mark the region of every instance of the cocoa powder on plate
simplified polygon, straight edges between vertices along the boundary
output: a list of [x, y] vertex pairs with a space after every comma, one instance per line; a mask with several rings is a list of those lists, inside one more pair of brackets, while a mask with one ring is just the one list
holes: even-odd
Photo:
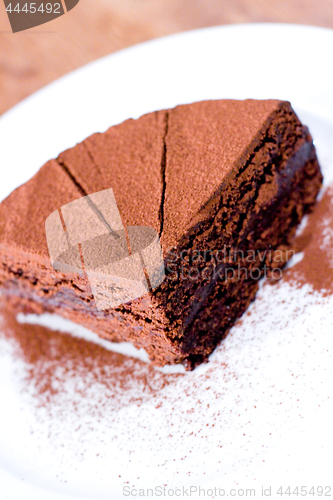
[[301, 286], [307, 283], [316, 291], [320, 292], [324, 295], [333, 294], [333, 183], [325, 191], [322, 197], [309, 217], [306, 225], [300, 236], [296, 237], [294, 243], [294, 251], [304, 253], [303, 259], [294, 266], [286, 271], [284, 278], [289, 281], [298, 283]]

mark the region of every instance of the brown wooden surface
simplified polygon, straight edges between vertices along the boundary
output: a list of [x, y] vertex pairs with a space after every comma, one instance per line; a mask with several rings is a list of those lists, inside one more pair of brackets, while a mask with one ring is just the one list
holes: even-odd
[[324, 27], [333, 28], [333, 0], [283, 0], [274, 2], [270, 0], [83, 0], [70, 12], [56, 20], [25, 32], [12, 34], [3, 1], [0, 0], [0, 115], [22, 99], [43, 86], [76, 68], [107, 54], [143, 41], [182, 31], [210, 26], [234, 23], [255, 22], [283, 22], [315, 25]]

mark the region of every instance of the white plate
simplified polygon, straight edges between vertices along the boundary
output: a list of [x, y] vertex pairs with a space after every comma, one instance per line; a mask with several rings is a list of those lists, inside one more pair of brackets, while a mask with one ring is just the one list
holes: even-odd
[[[122, 498], [123, 485], [145, 488], [166, 484], [171, 488], [184, 486], [257, 488], [257, 496], [261, 495], [261, 486], [325, 486], [331, 484], [330, 459], [333, 441], [331, 421], [332, 409], [331, 393], [333, 369], [329, 353], [333, 346], [331, 331], [333, 303], [331, 299], [296, 291], [285, 282], [271, 293], [264, 289], [243, 322], [214, 354], [210, 363], [181, 378], [159, 393], [155, 399], [147, 397], [140, 408], [134, 403], [114, 411], [112, 426], [107, 412], [102, 421], [94, 420], [87, 410], [95, 402], [93, 393], [80, 408], [79, 416], [69, 409], [65, 421], [58, 416], [36, 415], [26, 398], [22, 399], [19, 384], [13, 373], [19, 368], [12, 358], [9, 346], [3, 343], [0, 371], [0, 482], [3, 498], [20, 499], [92, 498], [97, 499]], [[290, 100], [300, 116], [311, 128], [327, 182], [332, 180], [333, 94], [333, 67], [330, 62], [333, 51], [333, 31], [318, 28], [292, 25], [256, 24], [212, 28], [185, 33], [139, 45], [104, 58], [76, 71], [36, 93], [0, 118], [1, 170], [0, 200], [33, 175], [44, 162], [96, 131], [103, 131], [111, 125], [153, 110], [204, 99], [233, 98], [277, 98]], [[226, 361], [230, 370], [227, 378], [221, 367]], [[273, 304], [273, 311], [266, 317], [263, 312]], [[48, 432], [53, 432], [53, 440], [47, 440]], [[84, 431], [74, 432], [80, 423]], [[290, 371], [299, 374], [291, 380]], [[288, 318], [290, 325], [280, 326]]]

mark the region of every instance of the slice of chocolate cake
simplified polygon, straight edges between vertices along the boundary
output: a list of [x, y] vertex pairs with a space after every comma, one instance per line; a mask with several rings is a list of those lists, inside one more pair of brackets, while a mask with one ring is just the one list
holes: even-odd
[[[129, 341], [139, 348], [144, 347], [154, 365], [182, 363], [189, 369], [204, 361], [255, 297], [260, 277], [279, 270], [288, 259], [288, 246], [302, 216], [314, 205], [322, 180], [311, 136], [306, 127], [301, 124], [288, 102], [273, 100], [222, 100], [199, 102], [149, 114], [113, 127], [103, 134], [95, 134], [42, 167], [31, 180], [14, 191], [0, 206], [0, 288], [10, 308], [27, 313], [55, 313], [88, 327], [102, 337], [114, 342]], [[54, 269], [50, 259], [45, 231], [45, 222], [50, 215], [68, 203], [88, 195], [112, 189], [124, 227], [145, 226], [154, 229], [160, 237], [166, 275], [162, 283], [138, 298], [108, 309], [98, 310], [83, 264], [76, 272], [65, 273]]]

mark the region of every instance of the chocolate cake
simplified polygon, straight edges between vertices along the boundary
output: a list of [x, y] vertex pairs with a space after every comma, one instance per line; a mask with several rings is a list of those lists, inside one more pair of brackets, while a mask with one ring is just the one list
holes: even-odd
[[[45, 164], [31, 180], [14, 191], [0, 206], [0, 289], [9, 307], [18, 312], [33, 313], [55, 313], [88, 327], [102, 337], [114, 342], [129, 341], [137, 347], [145, 349], [154, 365], [182, 363], [189, 369], [204, 361], [255, 297], [260, 277], [272, 274], [283, 266], [290, 256], [287, 249], [302, 217], [314, 205], [322, 179], [312, 139], [307, 128], [302, 125], [288, 102], [273, 100], [221, 100], [199, 102], [145, 115], [136, 120], [128, 120], [104, 133], [94, 135]], [[84, 267], [78, 272], [62, 272], [54, 269], [50, 259], [45, 231], [45, 220], [64, 205], [88, 195], [111, 188], [114, 194], [124, 227], [143, 226], [153, 228], [160, 237], [166, 274], [162, 283], [139, 298], [106, 310], [98, 310]]]

